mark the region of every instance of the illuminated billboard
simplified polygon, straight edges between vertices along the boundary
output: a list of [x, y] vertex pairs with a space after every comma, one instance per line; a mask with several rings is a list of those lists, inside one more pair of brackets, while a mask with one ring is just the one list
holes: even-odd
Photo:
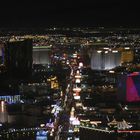
[[140, 101], [140, 73], [138, 73], [134, 72], [134, 73], [126, 75], [121, 75], [123, 76], [119, 77], [118, 84], [118, 99], [122, 101], [133, 102], [135, 102]]
[[36, 140], [48, 140], [47, 136], [48, 138], [48, 132], [43, 130], [39, 131], [36, 133]]

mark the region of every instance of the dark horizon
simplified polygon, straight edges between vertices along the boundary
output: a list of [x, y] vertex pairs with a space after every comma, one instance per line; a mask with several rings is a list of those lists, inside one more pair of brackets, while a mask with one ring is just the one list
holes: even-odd
[[140, 20], [139, 15], [140, 11], [139, 6], [137, 3], [133, 2], [129, 2], [123, 1], [124, 2], [116, 1], [103, 1], [105, 2], [95, 0], [91, 1], [89, 0], [78, 2], [80, 3], [73, 1], [66, 1], [60, 0], [62, 1], [54, 1], [38, 2], [34, 1], [27, 2], [29, 1], [24, 1], [18, 2], [12, 1], [7, 4], [7, 3], [2, 4], [0, 8], [0, 17], [1, 21], [0, 23], [0, 27], [38, 27], [59, 26], [66, 26], [70, 27], [75, 26], [94, 27], [98, 26], [117, 27], [121, 26], [136, 27], [140, 27]]

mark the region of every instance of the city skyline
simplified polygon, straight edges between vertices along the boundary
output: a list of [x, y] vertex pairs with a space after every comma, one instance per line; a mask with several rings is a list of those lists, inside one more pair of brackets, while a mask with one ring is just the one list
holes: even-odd
[[0, 139], [9, 140], [13, 139], [16, 140], [40, 140], [40, 138], [50, 140], [59, 139], [66, 140], [70, 139], [77, 140], [93, 140], [106, 139], [112, 140], [116, 139], [129, 140], [127, 139], [139, 140], [140, 136], [140, 50], [140, 29], [122, 28], [114, 28], [110, 29], [104, 28], [52, 28], [44, 29], [46, 33], [40, 30], [36, 32], [27, 28], [21, 30], [15, 28], [15, 31], [11, 31], [8, 27], [7, 30], [1, 30], [0, 67]]

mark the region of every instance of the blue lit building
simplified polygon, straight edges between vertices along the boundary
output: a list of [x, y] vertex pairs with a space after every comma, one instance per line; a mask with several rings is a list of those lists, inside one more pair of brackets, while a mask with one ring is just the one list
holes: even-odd
[[7, 102], [9, 104], [17, 103], [21, 101], [20, 99], [20, 95], [3, 95], [5, 96], [0, 96], [0, 100]]

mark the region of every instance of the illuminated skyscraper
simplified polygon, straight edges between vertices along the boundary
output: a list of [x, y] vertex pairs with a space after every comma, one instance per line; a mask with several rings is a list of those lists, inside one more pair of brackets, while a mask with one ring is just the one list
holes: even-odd
[[92, 52], [91, 61], [91, 68], [95, 70], [95, 69], [98, 70], [111, 69], [115, 67], [120, 65], [121, 63], [121, 53], [119, 52], [108, 51], [102, 50], [95, 50]]
[[6, 123], [8, 120], [8, 116], [6, 108], [6, 104], [5, 101], [0, 101], [0, 123]]

